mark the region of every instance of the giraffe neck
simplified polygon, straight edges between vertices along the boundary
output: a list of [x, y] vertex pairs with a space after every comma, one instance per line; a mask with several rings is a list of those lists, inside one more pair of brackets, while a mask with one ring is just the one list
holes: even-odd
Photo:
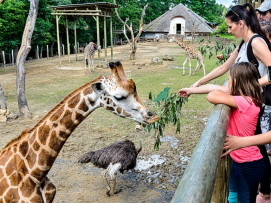
[[185, 43], [180, 41], [181, 40], [175, 39], [175, 42], [180, 46], [183, 48], [187, 48], [189, 46]]
[[105, 96], [98, 95], [92, 90], [91, 86], [97, 79], [96, 80], [88, 83], [74, 91], [66, 97], [57, 105], [42, 119], [31, 129], [23, 131], [21, 135], [10, 142], [0, 153], [0, 155], [10, 151], [17, 152], [13, 155], [20, 157], [23, 161], [26, 176], [30, 176], [33, 181], [39, 184], [44, 180], [63, 146], [70, 135], [81, 122], [92, 112], [97, 108], [106, 104]]

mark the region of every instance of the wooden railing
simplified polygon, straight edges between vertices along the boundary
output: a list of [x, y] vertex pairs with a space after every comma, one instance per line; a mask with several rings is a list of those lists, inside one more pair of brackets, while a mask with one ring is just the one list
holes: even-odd
[[223, 143], [226, 135], [230, 114], [230, 109], [227, 105], [219, 104], [214, 106], [205, 128], [191, 158], [188, 165], [171, 202], [174, 203], [207, 203], [211, 202], [220, 203], [225, 203], [228, 195], [229, 165], [229, 157], [220, 159], [222, 153]]

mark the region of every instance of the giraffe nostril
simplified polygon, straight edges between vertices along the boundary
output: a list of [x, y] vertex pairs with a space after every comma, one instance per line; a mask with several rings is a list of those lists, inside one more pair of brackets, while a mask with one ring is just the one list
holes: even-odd
[[147, 114], [150, 118], [151, 117], [155, 114], [149, 111]]

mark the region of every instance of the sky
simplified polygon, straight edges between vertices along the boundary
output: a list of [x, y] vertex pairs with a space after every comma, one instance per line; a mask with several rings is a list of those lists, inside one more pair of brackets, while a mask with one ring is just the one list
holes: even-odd
[[232, 0], [216, 0], [216, 3], [226, 5], [224, 6], [228, 7], [232, 4]]

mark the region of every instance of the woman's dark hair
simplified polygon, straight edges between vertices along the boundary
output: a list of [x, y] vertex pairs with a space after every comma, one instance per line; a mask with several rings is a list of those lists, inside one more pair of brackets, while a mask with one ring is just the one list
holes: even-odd
[[[236, 5], [230, 8], [226, 14], [226, 16], [225, 17], [229, 19], [233, 22], [238, 23], [241, 19], [245, 23], [247, 27], [251, 29], [253, 33], [258, 33], [256, 34], [260, 35], [267, 40], [268, 40], [260, 25], [255, 11], [251, 4], [247, 3], [243, 5]], [[243, 39], [239, 47], [244, 43]]]
[[232, 84], [233, 82], [230, 92], [230, 94], [234, 96], [238, 96], [237, 95], [246, 97], [247, 96], [251, 98], [255, 105], [261, 108], [262, 110], [263, 100], [263, 96], [261, 92], [261, 87], [258, 81], [258, 72], [256, 68], [252, 63], [248, 62], [239, 62], [231, 66], [230, 71], [229, 73], [232, 79]]

